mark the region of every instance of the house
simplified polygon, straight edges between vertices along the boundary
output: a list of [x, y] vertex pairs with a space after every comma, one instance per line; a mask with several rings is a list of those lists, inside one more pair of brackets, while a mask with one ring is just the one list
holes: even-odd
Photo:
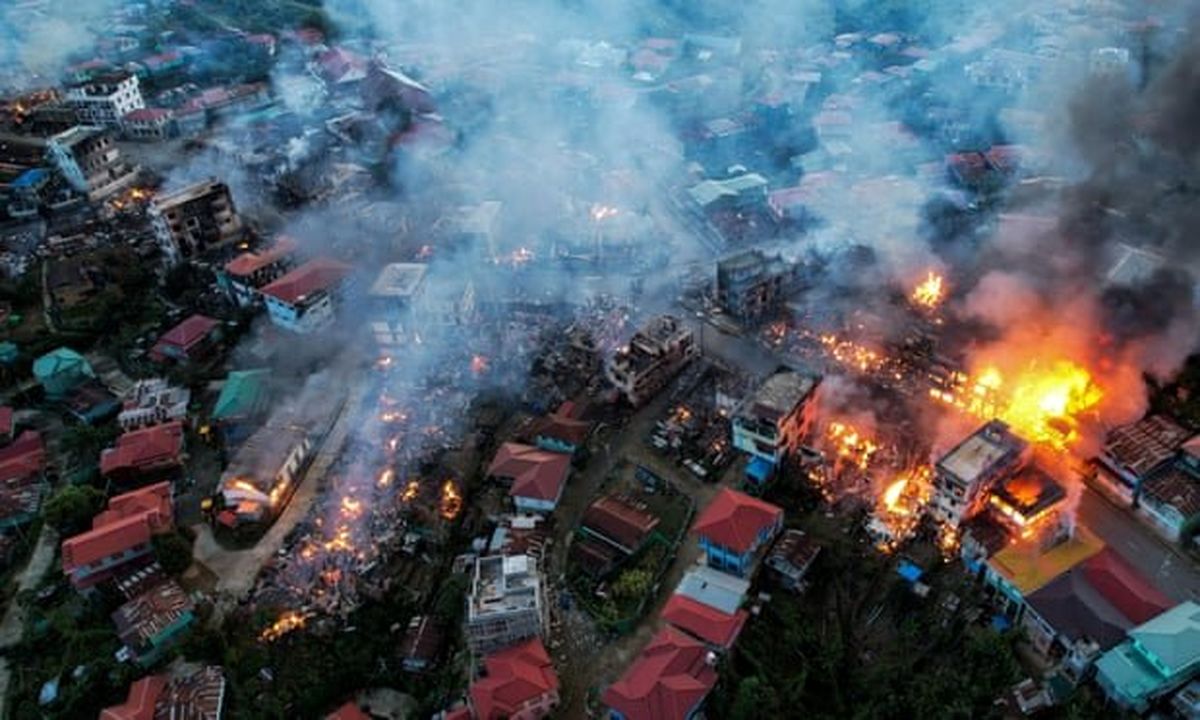
[[581, 418], [585, 407], [566, 400], [554, 412], [540, 419], [535, 425], [533, 432], [537, 447], [552, 452], [574, 454], [586, 441], [591, 431], [592, 423]]
[[186, 319], [162, 335], [150, 351], [150, 358], [158, 362], [173, 361], [179, 363], [186, 363], [204, 359], [212, 353], [220, 335], [218, 321], [203, 315], [195, 314]]
[[1001, 613], [1014, 622], [1021, 620], [1027, 605], [1027, 598], [1067, 571], [1101, 551], [1105, 544], [1084, 527], [1072, 528], [1068, 525], [1060, 531], [1044, 536], [1038, 536], [1013, 542], [987, 560], [984, 570], [984, 583], [996, 593], [995, 602]]
[[730, 210], [745, 210], [764, 205], [766, 201], [768, 181], [762, 176], [756, 173], [745, 173], [720, 180], [707, 179], [686, 190], [689, 198], [701, 210], [707, 212]]
[[492, 653], [529, 638], [543, 635], [547, 622], [543, 585], [537, 562], [528, 555], [480, 557], [476, 560], [468, 602], [468, 610], [465, 623], [467, 640], [472, 652], [479, 654]]
[[50, 487], [45, 480], [46, 451], [40, 434], [34, 431], [26, 431], [15, 441], [0, 450], [0, 534], [26, 526], [38, 518], [42, 503]]
[[89, 380], [73, 390], [62, 402], [66, 411], [78, 421], [85, 424], [92, 425], [105, 421], [119, 414], [121, 404], [118, 398], [105, 386], [97, 380]]
[[190, 389], [170, 386], [164, 378], [154, 378], [137, 381], [127, 394], [121, 411], [118, 415], [118, 423], [122, 430], [126, 432], [166, 422], [186, 420], [191, 394]]
[[728, 613], [700, 602], [685, 594], [676, 593], [672, 595], [661, 612], [661, 617], [674, 627], [685, 632], [715, 649], [726, 651], [733, 646], [741, 632], [749, 616], [746, 610], [739, 609], [732, 613]]
[[602, 694], [602, 702], [608, 707], [612, 720], [691, 720], [697, 717], [704, 701], [717, 682], [715, 655], [703, 644], [678, 631], [668, 627], [659, 631], [625, 673]]
[[76, 589], [85, 590], [150, 562], [152, 558], [151, 536], [168, 531], [174, 526], [169, 483], [152, 486], [111, 498], [108, 510], [94, 517], [92, 529], [62, 541], [62, 568]]
[[271, 322], [278, 327], [297, 333], [307, 333], [322, 329], [333, 322], [336, 301], [351, 272], [350, 266], [328, 258], [316, 258], [291, 271], [260, 289], [260, 294], [264, 297]]
[[139, 665], [144, 667], [154, 664], [163, 654], [181, 640], [195, 620], [195, 607], [190, 597], [174, 580], [167, 579], [120, 606], [111, 616], [119, 638], [132, 659]]
[[983, 508], [988, 491], [995, 483], [1019, 470], [1027, 461], [1031, 452], [1028, 442], [1014, 434], [1004, 422], [993, 420], [982, 427], [938, 460], [935, 466], [934, 492], [930, 506], [934, 519], [947, 526], [956, 528]]
[[214, 177], [168, 193], [157, 195], [147, 209], [156, 238], [165, 257], [173, 264], [179, 261], [227, 247], [241, 240], [244, 228], [228, 186]]
[[654, 395], [700, 353], [693, 331], [684, 325], [680, 319], [669, 315], [662, 315], [651, 319], [633, 335], [627, 345], [618, 349], [606, 362], [605, 373], [608, 380], [631, 405], [638, 407]]
[[733, 576], [706, 566], [692, 568], [687, 572], [676, 587], [675, 594], [685, 596], [699, 603], [717, 610], [727, 615], [734, 615], [741, 607], [750, 588], [750, 582], [746, 579]]
[[760, 484], [774, 474], [775, 469], [788, 455], [796, 450], [810, 430], [815, 419], [820, 378], [813, 375], [784, 369], [769, 377], [758, 389], [735, 413], [732, 424], [732, 439], [734, 447], [753, 456], [746, 473], [750, 481]]
[[1147, 520], [1152, 527], [1170, 541], [1175, 542], [1188, 539], [1200, 530], [1200, 436], [1196, 436], [1184, 444], [1171, 460], [1151, 471], [1141, 483], [1137, 511], [1138, 515]]
[[66, 347], [61, 347], [34, 360], [32, 371], [35, 377], [44, 389], [48, 398], [61, 399], [69, 395], [71, 391], [91, 380], [95, 380], [95, 374], [87, 360], [80, 354]]
[[1082, 679], [1095, 656], [1119, 644], [1130, 629], [1155, 617], [1168, 609], [1172, 603], [1149, 581], [1112, 548], [1104, 549], [1069, 569], [1027, 597], [1027, 607], [1022, 622], [1034, 647], [1045, 656], [1065, 659], [1073, 677]]
[[93, 201], [102, 199], [121, 191], [136, 181], [138, 174], [137, 169], [124, 161], [112, 133], [101, 128], [90, 126], [75, 126], [52, 137], [47, 144], [48, 156], [60, 173], [76, 191]]
[[1101, 450], [1096, 459], [1097, 483], [1108, 496], [1121, 502], [1127, 506], [1132, 506], [1140, 493], [1142, 480], [1154, 470], [1171, 459], [1189, 436], [1189, 432], [1164, 415], [1149, 415], [1136, 422], [1115, 428], [1108, 433]]
[[484, 657], [484, 676], [471, 683], [468, 693], [470, 709], [475, 720], [537, 720], [551, 716], [559, 701], [559, 681], [549, 656], [540, 638], [535, 637], [521, 643]]
[[121, 119], [121, 125], [126, 137], [134, 140], [153, 141], [166, 139], [170, 134], [173, 116], [171, 110], [163, 108], [141, 108], [126, 113]]
[[239, 448], [222, 475], [216, 498], [220, 511], [215, 518], [223, 525], [232, 528], [247, 523], [266, 523], [272, 521], [285, 507], [303, 478], [312, 456], [314, 435], [310, 422], [289, 416], [282, 419], [275, 417], [255, 431]]
[[242, 253], [224, 265], [223, 270], [218, 273], [218, 283], [240, 307], [249, 307], [263, 300], [258, 290], [279, 278], [292, 267], [298, 245], [296, 240], [288, 236], [279, 236], [272, 246], [261, 251]]
[[737, 491], [724, 487], [693, 523], [692, 530], [700, 539], [700, 546], [705, 552], [709, 566], [742, 577], [750, 573], [753, 566], [756, 552], [769, 543], [782, 527], [783, 510], [779, 507]]
[[227, 377], [211, 413], [211, 419], [217, 425], [228, 444], [236, 443], [251, 434], [265, 415], [270, 406], [271, 398], [270, 371], [266, 368], [231, 372]]
[[728, 314], [742, 322], [755, 323], [771, 315], [781, 306], [790, 284], [789, 279], [793, 271], [779, 255], [769, 256], [760, 250], [750, 249], [725, 258], [717, 262], [716, 285], [716, 297], [718, 305]]
[[802, 530], [787, 529], [772, 548], [766, 559], [767, 566], [786, 589], [798, 592], [805, 587], [804, 579], [820, 551], [820, 546]]
[[518, 511], [541, 512], [550, 512], [555, 509], [565, 487], [570, 470], [570, 457], [560, 453], [550, 452], [531, 446], [509, 442], [501, 445], [487, 471], [488, 477], [509, 485], [509, 492]]
[[368, 291], [368, 299], [371, 315], [370, 324], [377, 345], [382, 352], [400, 349], [416, 335], [424, 304], [428, 266], [422, 263], [391, 263], [384, 267]]
[[1096, 682], [1112, 702], [1127, 709], [1142, 713], [1152, 701], [1186, 684], [1200, 674], [1200, 604], [1188, 600], [1130, 631], [1127, 640], [1103, 655], [1096, 663]]
[[434, 665], [443, 643], [443, 634], [432, 617], [427, 615], [419, 615], [411, 619], [400, 646], [403, 669], [408, 672], [424, 672]]
[[173, 473], [183, 467], [184, 439], [184, 425], [179, 420], [128, 432], [118, 437], [114, 447], [103, 450], [100, 457], [100, 470], [102, 475], [118, 482], [128, 483], [144, 478], [160, 476]]
[[637, 552], [657, 529], [660, 519], [648, 512], [645, 508], [624, 497], [611, 495], [602, 497], [593, 502], [585, 512], [581, 521], [581, 532], [586, 535], [607, 544], [625, 555], [631, 555]]
[[214, 666], [205, 666], [199, 670], [175, 677], [160, 675], [146, 676], [132, 683], [125, 703], [102, 710], [98, 720], [222, 720], [225, 706], [226, 682], [222, 668]]

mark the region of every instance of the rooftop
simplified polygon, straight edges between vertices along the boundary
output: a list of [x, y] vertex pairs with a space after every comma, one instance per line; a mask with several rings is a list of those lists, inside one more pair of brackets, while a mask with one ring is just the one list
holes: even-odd
[[61, 551], [64, 572], [69, 573], [98, 561], [123, 553], [138, 546], [149, 543], [152, 534], [150, 520], [146, 514], [138, 514], [109, 523], [63, 541]]
[[734, 614], [739, 609], [750, 586], [749, 581], [729, 575], [706, 566], [691, 569], [681, 580], [676, 590], [676, 594], [688, 597], [704, 605], [726, 614]]
[[978, 430], [940, 459], [937, 464], [939, 470], [950, 474], [963, 484], [971, 485], [994, 472], [1001, 466], [1014, 462], [1028, 449], [1028, 443], [1011, 432], [1007, 425], [999, 421], [991, 421]]
[[1108, 459], [1138, 476], [1148, 473], [1170, 457], [1188, 437], [1188, 432], [1168, 417], [1161, 415], [1149, 415], [1139, 421], [1113, 429], [1106, 437], [1103, 450]]
[[46, 451], [41, 435], [37, 431], [25, 430], [15, 441], [0, 449], [0, 482], [8, 483], [29, 478], [44, 471], [46, 464]]
[[174, 421], [133, 431], [122, 435], [117, 439], [115, 447], [103, 450], [100, 459], [101, 473], [105, 475], [124, 470], [147, 471], [174, 466], [180, 464], [184, 443], [184, 433], [182, 421]]
[[340, 284], [351, 272], [351, 267], [343, 263], [327, 258], [316, 258], [304, 264], [262, 288], [260, 292], [290, 305], [294, 305], [300, 303], [310, 296], [330, 289]]
[[770, 376], [747, 402], [743, 411], [756, 417], [768, 419], [773, 422], [789, 414], [814, 391], [820, 380], [814, 376], [792, 371], [783, 371]]
[[1049, 548], [1044, 548], [1036, 539], [1018, 542], [1005, 548], [994, 555], [989, 562], [990, 566], [1024, 596], [1029, 596], [1066, 571], [1101, 551], [1104, 546], [1103, 542], [1083, 527], [1077, 527], [1071, 537]]
[[228, 196], [228, 186], [214, 178], [210, 178], [171, 192], [156, 195], [153, 200], [153, 205], [161, 211], [185, 204], [212, 194], [217, 193]]
[[557, 500], [570, 472], [570, 455], [546, 451], [518, 443], [503, 443], [486, 471], [488, 476], [512, 479], [511, 496], [544, 500]]
[[472, 707], [478, 720], [501, 720], [516, 716], [525, 704], [559, 688], [559, 680], [542, 641], [536, 637], [483, 658], [486, 675], [470, 685], [469, 693]]
[[724, 487], [693, 523], [692, 531], [712, 542], [740, 553], [749, 551], [759, 542], [760, 534], [767, 528], [781, 522], [783, 509], [764, 501]]
[[495, 613], [505, 613], [538, 608], [541, 602], [540, 578], [535, 560], [527, 556], [490, 556], [477, 559], [469, 603], [469, 613], [471, 620]]
[[119, 638], [125, 645], [135, 650], [154, 644], [155, 639], [195, 608], [192, 601], [183, 589], [173, 580], [169, 579], [120, 606], [112, 615]]
[[1037, 467], [1030, 466], [997, 484], [991, 491], [991, 503], [1006, 516], [1023, 525], [1057, 504], [1066, 497], [1066, 491], [1049, 474]]
[[170, 346], [177, 347], [187, 351], [204, 340], [219, 324], [218, 320], [199, 314], [194, 314], [166, 332], [158, 340], [155, 347]]
[[624, 674], [603, 693], [602, 702], [621, 713], [626, 720], [685, 720], [715, 686], [717, 679], [714, 657], [703, 644], [674, 629], [664, 628], [651, 641]]
[[1178, 459], [1155, 470], [1143, 481], [1141, 486], [1143, 495], [1152, 498], [1161, 504], [1171, 506], [1177, 510], [1185, 522], [1200, 514], [1200, 471], [1183, 459]]
[[694, 599], [690, 596], [676, 593], [667, 602], [661, 613], [662, 618], [672, 625], [711, 645], [727, 649], [735, 643], [749, 616], [745, 610], [738, 610], [731, 614], [709, 606]]
[[585, 512], [581, 522], [582, 526], [605, 537], [630, 552], [637, 549], [651, 532], [658, 526], [660, 519], [618, 496], [606, 496], [594, 501]]
[[1195, 663], [1200, 660], [1200, 605], [1193, 601], [1188, 601], [1178, 605], [1130, 631], [1129, 636], [1147, 650], [1173, 673]]
[[427, 265], [419, 263], [393, 263], [385, 266], [370, 289], [370, 295], [377, 297], [387, 297], [410, 298], [418, 292], [427, 272]]
[[266, 409], [269, 402], [269, 389], [270, 371], [266, 368], [231, 372], [227, 377], [212, 411], [212, 419], [222, 421], [252, 416]]
[[240, 277], [247, 277], [262, 269], [270, 266], [289, 256], [296, 251], [298, 244], [296, 240], [288, 236], [279, 236], [273, 245], [258, 252], [247, 252], [238, 256], [225, 265], [225, 272], [230, 275]]

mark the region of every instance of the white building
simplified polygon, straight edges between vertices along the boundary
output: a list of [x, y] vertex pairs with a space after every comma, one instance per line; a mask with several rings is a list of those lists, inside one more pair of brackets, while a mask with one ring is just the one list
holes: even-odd
[[368, 292], [371, 314], [370, 324], [374, 338], [381, 351], [387, 351], [400, 348], [413, 339], [417, 329], [420, 306], [424, 300], [427, 265], [419, 263], [393, 263], [384, 267]]
[[546, 612], [542, 579], [535, 560], [525, 555], [484, 557], [476, 559], [468, 605], [466, 633], [469, 646], [476, 655], [486, 655], [531, 637], [542, 635], [546, 626]]
[[335, 320], [335, 306], [351, 270], [350, 266], [328, 258], [317, 258], [310, 261], [263, 287], [260, 291], [265, 301], [270, 320], [276, 326], [296, 333], [311, 333], [329, 325]]
[[186, 419], [190, 397], [190, 389], [170, 386], [166, 380], [161, 377], [139, 381], [131, 388], [124, 401], [123, 409], [118, 416], [118, 422], [123, 432], [166, 422]]
[[84, 124], [99, 125], [114, 128], [121, 128], [124, 116], [145, 106], [141, 93], [137, 76], [130, 73], [121, 72], [99, 76], [87, 82], [68, 88], [66, 101], [73, 108], [79, 121]]
[[987, 492], [995, 483], [1020, 469], [1029, 459], [1030, 447], [1027, 442], [1014, 434], [1004, 422], [993, 420], [982, 427], [941, 458], [935, 465], [934, 493], [930, 507], [934, 518], [949, 527], [957, 528], [981, 509]]
[[820, 380], [812, 375], [791, 371], [783, 371], [770, 376], [757, 391], [739, 407], [732, 421], [733, 444], [738, 449], [776, 465], [799, 446], [810, 429], [816, 413], [816, 396]]

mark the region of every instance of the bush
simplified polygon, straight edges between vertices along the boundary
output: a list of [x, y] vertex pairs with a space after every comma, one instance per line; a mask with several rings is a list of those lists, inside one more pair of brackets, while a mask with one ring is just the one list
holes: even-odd
[[47, 501], [43, 509], [43, 519], [58, 531], [60, 535], [67, 536], [83, 532], [91, 525], [92, 519], [103, 507], [106, 497], [103, 492], [89, 485], [68, 485], [57, 492]]
[[176, 531], [169, 533], [155, 536], [153, 540], [154, 550], [159, 563], [166, 572], [173, 575], [181, 574], [189, 568], [192, 563], [192, 542]]

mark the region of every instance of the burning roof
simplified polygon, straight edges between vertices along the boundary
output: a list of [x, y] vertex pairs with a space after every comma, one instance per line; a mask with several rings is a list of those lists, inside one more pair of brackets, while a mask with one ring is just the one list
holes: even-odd
[[1049, 474], [1035, 466], [1031, 466], [997, 484], [992, 490], [989, 500], [992, 507], [999, 512], [1002, 518], [1023, 528], [1033, 523], [1066, 497], [1066, 491]]

